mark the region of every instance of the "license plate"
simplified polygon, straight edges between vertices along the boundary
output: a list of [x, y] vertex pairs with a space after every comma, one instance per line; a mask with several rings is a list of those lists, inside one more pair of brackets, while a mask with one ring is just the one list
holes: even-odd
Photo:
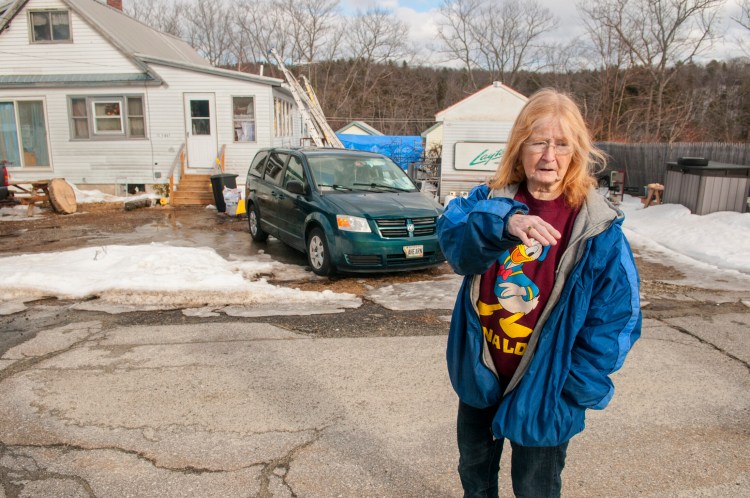
[[416, 258], [423, 257], [423, 245], [416, 245], [414, 246], [404, 246], [403, 248], [406, 258]]

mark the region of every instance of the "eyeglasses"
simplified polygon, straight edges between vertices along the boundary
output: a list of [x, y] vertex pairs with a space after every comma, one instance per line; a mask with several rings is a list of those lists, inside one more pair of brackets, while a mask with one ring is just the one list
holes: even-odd
[[545, 153], [549, 147], [553, 147], [556, 155], [567, 155], [573, 152], [573, 146], [567, 142], [559, 143], [555, 143], [553, 139], [547, 140], [537, 140], [529, 142], [523, 142], [527, 147], [530, 152], [538, 154], [539, 153]]

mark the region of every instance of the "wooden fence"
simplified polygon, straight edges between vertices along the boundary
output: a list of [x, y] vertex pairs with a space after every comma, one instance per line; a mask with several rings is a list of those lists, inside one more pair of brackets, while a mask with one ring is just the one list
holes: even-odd
[[679, 157], [702, 157], [714, 162], [744, 165], [750, 165], [750, 143], [680, 143], [664, 144], [658, 143], [636, 144], [625, 144], [605, 142], [595, 144], [609, 156], [608, 170], [624, 170], [626, 174], [625, 187], [628, 191], [642, 195], [643, 187], [650, 183], [664, 183], [667, 162], [676, 162]]

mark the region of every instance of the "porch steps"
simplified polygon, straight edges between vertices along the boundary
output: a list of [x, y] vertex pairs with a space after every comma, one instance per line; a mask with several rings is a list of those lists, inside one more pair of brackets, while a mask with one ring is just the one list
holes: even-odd
[[204, 174], [185, 174], [180, 180], [175, 191], [171, 195], [171, 204], [174, 206], [190, 206], [201, 205], [206, 206], [215, 203], [211, 184], [210, 175]]

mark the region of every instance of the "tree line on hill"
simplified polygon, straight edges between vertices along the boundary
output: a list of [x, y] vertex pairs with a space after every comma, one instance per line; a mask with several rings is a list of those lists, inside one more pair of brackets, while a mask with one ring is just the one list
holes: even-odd
[[[363, 120], [388, 135], [417, 135], [434, 123], [434, 114], [497, 80], [525, 95], [549, 85], [572, 94], [580, 104], [596, 141], [659, 142], [697, 141], [750, 142], [750, 59], [742, 57], [724, 61], [696, 62], [718, 36], [724, 0], [579, 0], [576, 7], [587, 34], [566, 43], [553, 42], [543, 36], [555, 29], [559, 22], [554, 13], [534, 0], [443, 0], [437, 15], [437, 37], [429, 47], [416, 47], [409, 41], [407, 24], [386, 8], [374, 7], [345, 16], [340, 13], [338, 0], [241, 0], [230, 3], [219, 0], [132, 0], [126, 3], [126, 13], [154, 27], [185, 39], [214, 65], [282, 78], [280, 71], [268, 63], [268, 48], [275, 48], [295, 74], [304, 74], [311, 82], [334, 130], [353, 120]], [[740, 12], [727, 21], [750, 34], [750, 0], [739, 0]], [[750, 49], [741, 38], [737, 43], [750, 56]], [[442, 67], [434, 61], [450, 62], [450, 67]]]

